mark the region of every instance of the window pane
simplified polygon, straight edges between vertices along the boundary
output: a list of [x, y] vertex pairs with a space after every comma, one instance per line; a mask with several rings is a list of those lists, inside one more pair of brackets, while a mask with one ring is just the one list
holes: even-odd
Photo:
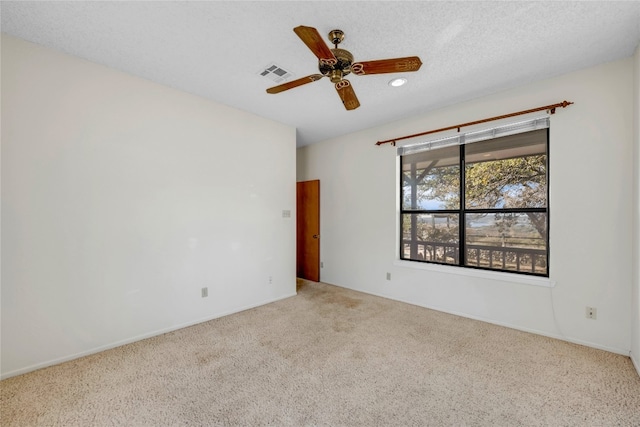
[[541, 274], [547, 275], [547, 247], [546, 243], [547, 235], [547, 222], [546, 213], [494, 213], [490, 214], [466, 214], [466, 252], [465, 265], [503, 270]]
[[466, 208], [522, 208], [547, 207], [547, 201], [546, 140], [547, 136], [546, 129], [469, 144], [465, 148], [465, 194]]
[[419, 209], [429, 210], [438, 209], [459, 209], [460, 182], [459, 178], [460, 170], [460, 146], [453, 146], [444, 148], [402, 156], [402, 210]]
[[402, 219], [403, 236], [402, 245], [402, 258], [452, 264], [457, 264], [459, 259], [459, 216], [455, 214], [403, 214]]

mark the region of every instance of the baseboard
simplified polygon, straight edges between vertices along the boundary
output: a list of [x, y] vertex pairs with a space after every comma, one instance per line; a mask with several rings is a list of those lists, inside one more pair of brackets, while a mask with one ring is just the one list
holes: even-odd
[[[462, 317], [480, 321], [521, 331], [556, 339], [605, 351], [629, 357], [629, 349], [622, 349], [613, 347], [603, 346], [599, 344], [569, 337], [555, 334], [544, 331], [533, 329], [520, 327], [520, 326], [485, 318], [451, 310], [445, 309], [441, 307], [418, 303], [391, 296], [344, 286], [338, 286], [348, 289], [368, 294], [375, 296], [400, 302], [433, 310]], [[638, 364], [636, 364], [636, 369], [638, 368]]]
[[96, 347], [89, 350], [45, 362], [32, 365], [12, 371], [0, 375], [1, 380], [35, 371], [41, 369], [87, 356], [118, 347], [145, 339], [153, 337], [219, 318], [234, 314], [295, 296], [298, 293], [294, 292], [290, 294], [231, 310], [214, 315], [177, 325], [136, 336], [101, 346]]
[[637, 360], [638, 355], [631, 353], [630, 356], [632, 362], [639, 376], [640, 376], [640, 361]]

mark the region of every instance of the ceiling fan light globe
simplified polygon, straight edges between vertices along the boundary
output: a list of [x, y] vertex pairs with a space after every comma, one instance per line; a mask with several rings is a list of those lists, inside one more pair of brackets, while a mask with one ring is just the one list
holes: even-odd
[[343, 76], [343, 72], [339, 69], [335, 69], [333, 70], [332, 70], [329, 76], [330, 79], [333, 84], [334, 82], [334, 84], [342, 80]]

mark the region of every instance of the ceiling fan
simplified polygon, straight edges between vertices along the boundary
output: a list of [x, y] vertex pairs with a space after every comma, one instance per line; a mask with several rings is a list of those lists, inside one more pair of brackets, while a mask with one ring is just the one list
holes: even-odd
[[349, 81], [343, 78], [349, 74], [363, 75], [417, 71], [422, 64], [420, 58], [416, 56], [369, 61], [355, 62], [352, 54], [348, 51], [337, 47], [344, 39], [343, 31], [336, 29], [327, 34], [329, 39], [335, 48], [331, 49], [323, 41], [317, 30], [313, 27], [297, 26], [294, 31], [319, 60], [318, 67], [320, 74], [314, 74], [267, 89], [267, 93], [273, 94], [278, 93], [319, 80], [326, 76], [334, 85], [346, 109], [351, 110], [358, 108], [360, 104]]

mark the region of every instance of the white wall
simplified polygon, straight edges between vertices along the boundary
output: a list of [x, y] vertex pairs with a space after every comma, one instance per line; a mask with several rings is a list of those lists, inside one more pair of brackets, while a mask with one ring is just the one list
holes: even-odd
[[[322, 281], [423, 306], [559, 338], [628, 355], [630, 350], [631, 320], [632, 245], [633, 107], [633, 60], [629, 58], [432, 112], [298, 149], [298, 180], [320, 179], [321, 183], [321, 257], [324, 264], [321, 274]], [[464, 275], [455, 267], [428, 270], [406, 267], [397, 260], [398, 172], [395, 148], [389, 145], [374, 146], [377, 141], [560, 102], [566, 99], [576, 103], [550, 117], [550, 273], [554, 288], [521, 283], [510, 279], [496, 280], [494, 276]], [[595, 306], [598, 310], [597, 321], [585, 318], [585, 306]], [[386, 272], [391, 272], [391, 281], [386, 281]], [[412, 90], [410, 84], [400, 90]]]
[[634, 102], [635, 100], [633, 121], [634, 125], [634, 179], [633, 177], [635, 199], [633, 205], [634, 225], [633, 276], [632, 313], [631, 357], [638, 372], [640, 375], [640, 44], [636, 49], [634, 57]]
[[[2, 204], [1, 373], [6, 377], [265, 303], [295, 294], [295, 214], [284, 220], [282, 210], [295, 211], [295, 129], [4, 35], [2, 41]], [[201, 287], [208, 287], [209, 298], [201, 298]]]

